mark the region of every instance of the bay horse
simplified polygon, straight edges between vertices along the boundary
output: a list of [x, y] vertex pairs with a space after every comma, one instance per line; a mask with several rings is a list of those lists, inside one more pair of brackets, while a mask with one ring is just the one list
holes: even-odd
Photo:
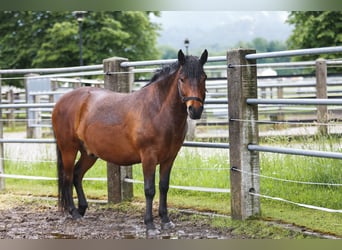
[[[186, 56], [179, 49], [177, 61], [157, 71], [148, 84], [134, 93], [118, 93], [104, 89], [89, 87], [81, 87], [64, 94], [55, 105], [52, 115], [52, 122], [57, 148], [57, 158], [59, 207], [70, 213], [74, 220], [83, 217], [88, 206], [82, 185], [82, 180], [87, 170], [91, 168], [98, 158], [121, 166], [142, 163], [144, 182], [144, 190], [146, 202], [144, 221], [147, 231], [158, 231], [154, 225], [152, 213], [152, 204], [155, 193], [155, 177], [156, 165], [160, 165], [159, 172], [160, 176], [159, 189], [160, 194], [159, 211], [162, 229], [167, 229], [175, 227], [168, 217], [167, 204], [167, 195], [169, 187], [170, 173], [174, 161], [183, 143], [187, 130], [187, 115], [192, 119], [199, 119], [202, 114], [206, 90], [205, 86], [206, 76], [203, 67], [207, 60], [208, 54], [206, 49], [199, 58], [195, 56]], [[78, 200], [78, 209], [76, 209], [73, 199], [73, 185], [76, 189]], [[81, 155], [75, 165], [78, 151]]]

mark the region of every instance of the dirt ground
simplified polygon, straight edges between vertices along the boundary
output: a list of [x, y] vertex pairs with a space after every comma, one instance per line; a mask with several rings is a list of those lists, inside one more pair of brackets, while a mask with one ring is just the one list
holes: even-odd
[[[84, 218], [80, 220], [72, 220], [71, 217], [58, 211], [57, 206], [50, 202], [34, 200], [33, 201], [23, 200], [14, 201], [12, 197], [11, 204], [18, 203], [17, 206], [6, 205], [3, 199], [0, 199], [0, 239], [144, 239], [148, 238], [161, 239], [230, 239], [238, 237], [231, 234], [228, 229], [222, 229], [215, 228], [210, 225], [211, 216], [196, 215], [186, 212], [174, 211], [170, 211], [170, 217], [176, 227], [170, 230], [161, 230], [160, 234], [155, 236], [146, 235], [145, 226], [143, 222], [143, 215], [144, 209], [141, 204], [126, 206], [128, 205], [111, 206], [100, 204], [91, 204]], [[160, 228], [160, 222], [158, 216], [155, 219], [156, 226]], [[153, 212], [157, 215], [157, 210]]]

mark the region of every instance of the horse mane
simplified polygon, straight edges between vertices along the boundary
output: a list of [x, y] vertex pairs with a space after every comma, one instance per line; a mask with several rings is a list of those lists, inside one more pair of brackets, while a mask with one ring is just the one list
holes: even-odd
[[179, 65], [178, 60], [177, 62], [167, 65], [163, 65], [161, 69], [156, 70], [155, 74], [154, 74], [150, 80], [144, 87], [148, 86], [159, 79], [163, 79], [164, 77], [168, 76], [173, 73], [178, 69]]
[[[199, 57], [193, 56], [186, 56], [186, 61], [182, 68], [183, 73], [188, 77], [197, 79], [201, 76], [203, 72], [203, 68], [201, 64], [199, 63], [198, 58]], [[162, 68], [157, 70], [156, 71], [149, 82], [143, 87], [145, 87], [160, 79], [162, 79], [167, 76], [174, 73], [179, 67], [179, 63], [177, 60], [177, 62], [167, 65], [162, 66]]]

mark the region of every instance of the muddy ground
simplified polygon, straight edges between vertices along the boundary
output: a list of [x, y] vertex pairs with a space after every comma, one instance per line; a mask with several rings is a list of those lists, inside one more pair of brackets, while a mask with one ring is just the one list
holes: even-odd
[[[147, 235], [143, 221], [143, 204], [111, 206], [100, 204], [91, 204], [84, 218], [80, 220], [72, 220], [70, 216], [64, 214], [58, 210], [57, 206], [50, 202], [32, 201], [19, 201], [17, 206], [8, 206], [4, 205], [4, 200], [0, 200], [2, 207], [0, 204], [0, 239], [143, 239], [147, 238], [162, 239], [226, 239], [237, 238], [237, 236], [232, 235], [229, 229], [217, 228], [210, 225], [212, 218], [211, 216], [195, 215], [193, 213], [176, 211], [170, 211], [170, 217], [176, 226], [174, 229], [165, 231], [161, 230], [160, 235], [152, 236]], [[155, 217], [156, 226], [160, 228], [160, 222], [158, 217]], [[10, 203], [14, 203], [13, 198]], [[156, 210], [153, 214], [157, 214]]]

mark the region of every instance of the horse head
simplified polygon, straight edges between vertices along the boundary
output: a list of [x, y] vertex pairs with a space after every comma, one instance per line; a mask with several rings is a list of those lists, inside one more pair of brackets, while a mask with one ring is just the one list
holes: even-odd
[[203, 66], [207, 61], [208, 53], [205, 49], [200, 58], [193, 56], [185, 56], [181, 49], [178, 53], [178, 62], [180, 66], [180, 71], [178, 79], [178, 88], [179, 94], [183, 103], [187, 106], [187, 110], [188, 114], [191, 119], [200, 119], [203, 110], [203, 106], [205, 99], [206, 88], [205, 87], [205, 82], [207, 77], [204, 71]]

